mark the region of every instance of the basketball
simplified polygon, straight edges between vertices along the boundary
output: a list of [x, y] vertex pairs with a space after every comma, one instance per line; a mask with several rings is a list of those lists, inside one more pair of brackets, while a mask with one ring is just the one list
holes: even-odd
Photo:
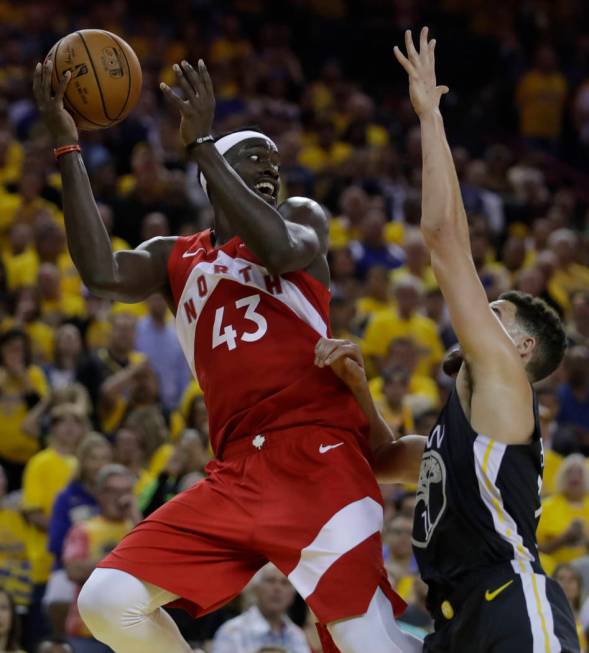
[[122, 39], [116, 35], [107, 31], [96, 29], [85, 29], [68, 34], [56, 43], [47, 56], [53, 58], [54, 62], [52, 81], [52, 90], [56, 90], [63, 75], [70, 69], [72, 76], [64, 97], [64, 105], [73, 116], [80, 130], [96, 130], [112, 126], [126, 118], [136, 105], [140, 96], [142, 81], [142, 73], [140, 63], [133, 49]]

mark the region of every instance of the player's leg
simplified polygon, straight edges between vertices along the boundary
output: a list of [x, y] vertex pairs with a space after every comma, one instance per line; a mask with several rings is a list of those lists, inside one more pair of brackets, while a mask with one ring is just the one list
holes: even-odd
[[78, 599], [78, 608], [81, 616], [93, 636], [110, 647], [117, 653], [191, 653], [191, 648], [183, 639], [174, 621], [161, 607], [173, 601], [179, 597], [163, 589], [142, 581], [120, 570], [112, 569], [98, 568], [91, 575], [82, 589]]
[[255, 464], [259, 466], [259, 475], [270, 480], [274, 491], [264, 499], [260, 509], [257, 533], [267, 557], [280, 568], [307, 603], [321, 623], [329, 625], [329, 631], [342, 653], [392, 653], [421, 651], [421, 642], [403, 634], [395, 622], [392, 601], [397, 609], [403, 606], [402, 600], [394, 595], [386, 578], [382, 556], [382, 542], [380, 536], [383, 516], [382, 499], [369, 465], [353, 438], [344, 433], [322, 428], [282, 439], [280, 444], [273, 448], [271, 438], [268, 447], [255, 456]]
[[421, 653], [423, 645], [422, 641], [400, 629], [394, 618], [392, 605], [382, 590], [378, 587], [366, 613], [359, 616], [328, 624], [328, 629], [334, 641], [341, 653], [358, 653], [366, 651], [366, 646], [369, 641], [371, 653]]
[[266, 560], [263, 556], [250, 550], [251, 517], [241, 504], [239, 490], [234, 481], [243, 475], [241, 468], [218, 464], [207, 478], [165, 504], [137, 526], [100, 564], [83, 587], [79, 600], [80, 614], [95, 637], [113, 647], [116, 653], [178, 653], [188, 651], [176, 627], [160, 606], [170, 603], [184, 608], [194, 616], [201, 616], [225, 604], [237, 595]]

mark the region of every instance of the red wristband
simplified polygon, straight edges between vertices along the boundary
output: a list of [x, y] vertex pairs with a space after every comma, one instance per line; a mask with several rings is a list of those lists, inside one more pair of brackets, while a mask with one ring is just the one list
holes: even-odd
[[79, 144], [70, 144], [72, 145], [67, 145], [55, 148], [53, 149], [54, 158], [56, 161], [61, 157], [66, 154], [73, 152], [80, 152], [81, 148]]

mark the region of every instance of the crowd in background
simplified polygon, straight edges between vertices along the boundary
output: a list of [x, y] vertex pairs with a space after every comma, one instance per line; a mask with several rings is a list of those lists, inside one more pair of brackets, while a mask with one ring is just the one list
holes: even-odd
[[[544, 298], [565, 320], [570, 346], [561, 369], [537, 388], [544, 449], [543, 510], [537, 532], [545, 569], [561, 582], [577, 616], [581, 638], [589, 625], [589, 302], [589, 6], [581, 0], [548, 1], [416, 0], [233, 0], [177, 0], [148, 7], [138, 1], [0, 0], [0, 651], [102, 653], [108, 649], [92, 639], [76, 612], [75, 595], [98, 561], [144, 516], [203, 476], [209, 456], [206, 406], [183, 358], [165, 300], [157, 295], [138, 305], [121, 305], [92, 296], [83, 286], [66, 248], [58, 170], [32, 100], [32, 70], [59, 37], [77, 28], [104, 28], [126, 38], [141, 59], [145, 84], [139, 105], [127, 120], [110, 130], [81, 133], [82, 149], [100, 211], [115, 250], [134, 246], [151, 237], [194, 232], [211, 225], [212, 211], [179, 141], [177, 113], [166, 106], [157, 87], [161, 80], [174, 84], [171, 63], [203, 57], [211, 70], [217, 99], [216, 134], [253, 124], [277, 141], [282, 159], [281, 198], [302, 194], [322, 202], [330, 216], [333, 335], [359, 341], [366, 358], [372, 392], [384, 417], [398, 435], [428, 433], [452, 383], [439, 369], [445, 351], [457, 343], [419, 231], [421, 158], [419, 125], [409, 103], [405, 76], [391, 53], [405, 29], [428, 24], [438, 41], [438, 79], [452, 89], [442, 106], [469, 221], [474, 262], [490, 300], [513, 287]], [[188, 641], [213, 653], [304, 653], [321, 650], [309, 614], [284, 577], [271, 567], [264, 569], [239, 600], [198, 622], [173, 612]], [[423, 635], [432, 628], [411, 547], [414, 487], [382, 487], [385, 500], [384, 556], [393, 584], [409, 604], [403, 626]]]

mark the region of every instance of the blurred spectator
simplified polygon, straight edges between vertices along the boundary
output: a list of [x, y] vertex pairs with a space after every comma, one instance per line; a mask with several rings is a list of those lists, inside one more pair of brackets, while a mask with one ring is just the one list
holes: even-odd
[[412, 518], [409, 516], [397, 515], [387, 524], [383, 533], [383, 542], [387, 552], [385, 563], [387, 569], [392, 578], [393, 585], [400, 596], [406, 600], [411, 596], [414, 580], [418, 572], [416, 563], [414, 559], [411, 539], [413, 528]]
[[144, 216], [141, 225], [141, 240], [146, 241], [158, 237], [168, 237], [170, 234], [170, 229], [167, 217], [162, 212], [151, 212]]
[[561, 586], [570, 605], [576, 620], [577, 628], [581, 651], [586, 651], [587, 643], [584, 630], [581, 624], [581, 603], [584, 595], [582, 578], [580, 573], [570, 564], [559, 564], [553, 571], [552, 576]]
[[557, 288], [567, 295], [569, 302], [574, 292], [589, 289], [589, 268], [576, 262], [580, 244], [579, 238], [575, 232], [569, 229], [558, 229], [551, 234], [548, 240], [548, 246], [557, 258], [557, 263], [552, 282]]
[[332, 120], [328, 116], [318, 120], [314, 127], [314, 131], [316, 136], [311, 143], [303, 147], [299, 156], [299, 163], [315, 173], [337, 173], [339, 167], [351, 157], [353, 151], [350, 145], [339, 140], [337, 136], [337, 132]]
[[345, 246], [352, 240], [358, 239], [359, 235], [359, 229], [369, 209], [369, 198], [365, 191], [359, 186], [350, 186], [343, 191], [340, 198], [340, 206], [341, 212], [340, 216], [330, 220], [329, 229], [330, 248], [337, 249]]
[[96, 479], [95, 492], [100, 514], [74, 525], [66, 537], [63, 550], [63, 561], [69, 579], [77, 585], [76, 595], [72, 601], [66, 624], [66, 629], [70, 642], [77, 653], [110, 653], [110, 648], [93, 639], [80, 617], [77, 607], [77, 595], [83, 584], [101, 559], [114, 548], [141, 518], [133, 493], [133, 478], [129, 470], [120, 465], [110, 464], [101, 469]]
[[107, 439], [97, 433], [90, 433], [83, 438], [76, 450], [76, 456], [78, 463], [76, 475], [73, 479], [56, 498], [51, 515], [48, 531], [48, 549], [54, 557], [54, 564], [44, 598], [44, 602], [55, 633], [64, 635], [65, 621], [70, 604], [74, 597], [74, 589], [63, 568], [62, 552], [66, 535], [73, 525], [93, 517], [98, 511], [98, 505], [95, 496], [96, 481], [101, 469], [112, 461], [112, 448]]
[[[122, 393], [127, 391], [135, 376], [145, 365], [145, 356], [134, 350], [136, 335], [136, 318], [128, 313], [118, 313], [111, 316], [111, 329], [106, 347], [89, 356], [87, 360], [83, 361], [78, 371], [77, 378], [87, 389], [90, 395], [93, 406], [97, 409], [97, 423], [102, 423], [111, 413], [111, 408], [117, 397], [123, 397]], [[104, 427], [107, 433], [112, 430], [109, 424]], [[106, 389], [106, 398], [104, 384], [109, 379], [109, 384]], [[104, 401], [105, 405], [100, 405]]]
[[16, 607], [11, 595], [3, 589], [0, 589], [0, 653], [6, 653], [11, 652], [24, 653], [21, 648], [20, 635], [20, 623], [16, 611]]
[[420, 281], [411, 276], [406, 276], [396, 282], [394, 288], [394, 296], [396, 303], [396, 308], [382, 311], [375, 315], [369, 323], [365, 333], [363, 350], [366, 356], [373, 357], [377, 368], [382, 369], [385, 356], [391, 342], [396, 339], [404, 337], [412, 337], [423, 351], [417, 367], [418, 372], [427, 376], [433, 373], [435, 367], [441, 362], [443, 355], [443, 349], [437, 331], [437, 325], [428, 318], [419, 313], [423, 300], [423, 289]]
[[589, 349], [589, 289], [584, 291], [579, 291], [574, 294], [572, 298], [572, 305], [571, 318], [567, 325], [567, 335], [571, 344], [578, 346], [583, 346]]
[[211, 653], [251, 653], [265, 646], [283, 647], [290, 653], [310, 653], [303, 631], [292, 622], [286, 614], [295, 597], [295, 591], [285, 576], [272, 565], [268, 564], [259, 571], [251, 582], [257, 603], [241, 615], [226, 622], [216, 633]]
[[391, 286], [389, 278], [389, 271], [386, 267], [379, 265], [374, 265], [368, 269], [366, 277], [365, 290], [362, 297], [358, 298], [357, 305], [358, 318], [363, 321], [382, 310], [394, 307], [391, 295]]
[[556, 55], [552, 48], [548, 46], [541, 46], [536, 53], [534, 68], [522, 76], [518, 83], [516, 94], [517, 102], [520, 114], [520, 133], [529, 145], [541, 147], [551, 150], [560, 138], [562, 128], [563, 112], [567, 91], [567, 82], [563, 74], [558, 70]]
[[23, 482], [23, 510], [30, 527], [27, 540], [27, 548], [31, 566], [32, 579], [34, 584], [33, 598], [29, 614], [30, 620], [26, 634], [28, 643], [35, 643], [48, 629], [41, 607], [41, 603], [53, 561], [52, 555], [48, 551], [48, 531], [51, 513], [55, 499], [68, 483], [75, 472], [77, 462], [74, 453], [81, 439], [87, 430], [86, 417], [75, 404], [64, 404], [54, 408], [51, 415], [51, 429], [47, 448], [36, 454], [30, 459], [25, 468]]
[[386, 219], [382, 210], [378, 208], [370, 208], [364, 218], [360, 226], [358, 240], [352, 241], [351, 246], [352, 254], [356, 262], [356, 275], [361, 281], [365, 281], [370, 268], [374, 266], [380, 266], [390, 270], [398, 268], [403, 264], [405, 256], [403, 250], [396, 245], [388, 244], [385, 240], [385, 231]]
[[566, 563], [585, 554], [589, 532], [589, 470], [586, 466], [584, 457], [578, 454], [572, 454], [564, 460], [558, 474], [555, 494], [545, 499], [537, 531], [539, 549], [543, 554], [547, 554], [555, 564]]
[[47, 393], [47, 383], [42, 371], [39, 367], [32, 365], [28, 339], [20, 329], [11, 329], [0, 335], [0, 422], [2, 426], [2, 436], [0, 440], [0, 463], [4, 468], [8, 481], [8, 491], [20, 488], [24, 465], [39, 448], [39, 442], [23, 432], [23, 423], [28, 413]]
[[539, 413], [542, 438], [544, 461], [542, 492], [543, 495], [552, 495], [556, 490], [556, 478], [563, 461], [563, 456], [553, 449], [555, 436], [557, 434], [558, 426], [556, 419], [558, 414], [559, 406], [558, 396], [554, 390], [550, 385], [540, 386], [537, 389], [538, 409]]
[[413, 416], [410, 408], [406, 401], [409, 385], [409, 375], [407, 371], [400, 367], [393, 367], [383, 371], [382, 376], [383, 381], [382, 390], [382, 399], [377, 402], [377, 406], [385, 421], [392, 430], [396, 437], [400, 437], [414, 432], [414, 425]]
[[20, 492], [7, 493], [7, 480], [3, 469], [0, 465], [0, 592], [8, 592], [21, 611], [27, 611], [32, 595], [32, 584], [30, 564], [27, 551], [27, 525], [22, 515], [21, 510]]
[[186, 430], [177, 444], [164, 469], [150, 485], [145, 488], [140, 498], [140, 503], [144, 516], [148, 516], [167, 501], [194, 484], [204, 477], [204, 472], [206, 465], [210, 458], [206, 442], [200, 434], [193, 430]]
[[400, 279], [402, 275], [411, 275], [421, 281], [427, 289], [437, 285], [433, 272], [430, 265], [430, 256], [420, 231], [409, 231], [406, 235], [402, 248], [404, 253], [405, 264], [393, 272], [393, 280]]
[[45, 366], [44, 370], [48, 383], [52, 389], [57, 389], [69, 386], [75, 382], [77, 370], [81, 360], [82, 348], [82, 343], [80, 333], [77, 327], [71, 324], [63, 324], [55, 330], [55, 346], [54, 350], [53, 363]]
[[178, 404], [190, 379], [190, 372], [176, 334], [173, 322], [168, 320], [169, 316], [168, 308], [164, 298], [161, 294], [154, 294], [147, 301], [148, 315], [140, 320], [137, 325], [136, 350], [145, 354], [158, 378], [159, 392], [163, 406], [169, 411], [173, 410]]
[[586, 456], [589, 452], [589, 348], [578, 346], [569, 349], [566, 354], [564, 364], [564, 382], [558, 387], [558, 396], [560, 408], [557, 418], [559, 426], [568, 431], [568, 439], [573, 450], [581, 451]]

